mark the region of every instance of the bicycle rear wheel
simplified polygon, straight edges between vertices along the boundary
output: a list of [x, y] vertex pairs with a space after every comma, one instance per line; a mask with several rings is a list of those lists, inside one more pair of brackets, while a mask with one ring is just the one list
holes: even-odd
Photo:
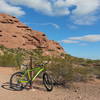
[[20, 81], [27, 81], [27, 77], [23, 77], [23, 78], [22, 80], [23, 73], [21, 72], [17, 72], [13, 74], [10, 79], [10, 87], [15, 90], [19, 91], [24, 89], [27, 85], [28, 84]]
[[48, 91], [52, 91], [53, 89], [53, 82], [50, 76], [46, 73], [44, 73], [43, 76], [43, 83], [47, 90]]

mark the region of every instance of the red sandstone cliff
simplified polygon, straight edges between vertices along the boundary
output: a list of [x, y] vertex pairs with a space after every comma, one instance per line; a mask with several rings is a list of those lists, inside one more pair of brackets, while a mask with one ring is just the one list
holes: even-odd
[[8, 48], [16, 48], [20, 47], [18, 48], [31, 49], [35, 49], [39, 48], [43, 49], [45, 55], [54, 55], [64, 53], [64, 51], [62, 47], [61, 47], [59, 43], [55, 42], [56, 41], [48, 40], [48, 39], [44, 33], [36, 31], [33, 30], [24, 24], [19, 21], [16, 17], [5, 14], [0, 14], [0, 45], [3, 45]]

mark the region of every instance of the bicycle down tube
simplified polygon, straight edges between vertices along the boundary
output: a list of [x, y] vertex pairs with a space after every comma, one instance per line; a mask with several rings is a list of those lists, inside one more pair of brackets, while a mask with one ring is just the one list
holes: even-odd
[[37, 67], [39, 68], [34, 68], [30, 70], [27, 70], [22, 77], [20, 82], [24, 83], [28, 83], [28, 81], [23, 80], [26, 74], [27, 75], [28, 75], [29, 80], [31, 80], [30, 73], [31, 72], [35, 70], [37, 70], [37, 72], [34, 76], [33, 78], [32, 76], [32, 81], [34, 81], [37, 76], [45, 69], [43, 68], [41, 68]]

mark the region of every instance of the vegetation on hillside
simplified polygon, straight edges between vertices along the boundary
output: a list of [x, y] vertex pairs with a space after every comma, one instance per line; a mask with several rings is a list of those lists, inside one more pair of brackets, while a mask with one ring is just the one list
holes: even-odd
[[0, 46], [0, 66], [9, 67], [20, 67], [25, 61], [25, 60], [29, 59], [30, 56], [30, 54], [33, 59], [33, 63], [34, 65], [36, 64], [40, 64], [44, 62], [42, 61], [49, 61], [49, 63], [47, 67], [47, 69], [51, 74], [52, 75], [55, 82], [56, 83], [62, 84], [64, 85], [67, 83], [65, 82], [82, 81], [86, 81], [95, 77], [98, 78], [100, 78], [100, 60], [95, 60], [80, 58], [74, 57], [68, 54], [61, 54], [61, 56], [54, 57], [44, 56], [41, 54], [43, 53], [41, 49], [31, 50], [25, 50], [20, 48], [14, 49], [10, 49], [3, 47], [5, 46]]

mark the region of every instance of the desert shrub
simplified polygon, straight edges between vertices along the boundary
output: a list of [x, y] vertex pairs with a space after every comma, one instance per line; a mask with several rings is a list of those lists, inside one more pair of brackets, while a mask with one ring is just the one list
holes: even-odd
[[100, 66], [95, 66], [93, 69], [94, 74], [96, 77], [96, 78], [100, 79]]
[[0, 45], [0, 49], [3, 50], [6, 48], [2, 45]]
[[35, 65], [43, 63], [45, 61], [47, 61], [51, 58], [48, 56], [43, 56], [43, 51], [40, 49], [37, 49], [30, 51], [30, 55], [32, 58], [34, 66]]
[[17, 67], [21, 65], [22, 61], [22, 56], [19, 52], [19, 54], [14, 54], [10, 52], [6, 52], [8, 51], [4, 52], [4, 54], [2, 55], [0, 55], [0, 66], [7, 67]]
[[74, 81], [86, 81], [90, 79], [92, 77], [93, 73], [93, 69], [89, 67], [82, 67], [78, 66], [78, 67], [73, 68], [74, 72]]
[[61, 84], [65, 85], [66, 83], [78, 81], [87, 81], [93, 77], [93, 73], [94, 69], [91, 67], [87, 66], [83, 67], [85, 66], [77, 66], [76, 68], [75, 64], [71, 63], [72, 62], [67, 60], [66, 62], [66, 59], [58, 58], [52, 58], [51, 61], [50, 65], [49, 63], [48, 69], [51, 73], [54, 79], [54, 82], [58, 83], [56, 84]]
[[58, 84], [63, 84], [63, 85], [67, 83], [65, 82], [71, 82], [73, 79], [73, 69], [71, 64], [64, 59], [60, 58], [53, 58], [52, 57], [51, 62], [48, 66], [48, 69], [51, 73], [53, 77], [55, 83]]

